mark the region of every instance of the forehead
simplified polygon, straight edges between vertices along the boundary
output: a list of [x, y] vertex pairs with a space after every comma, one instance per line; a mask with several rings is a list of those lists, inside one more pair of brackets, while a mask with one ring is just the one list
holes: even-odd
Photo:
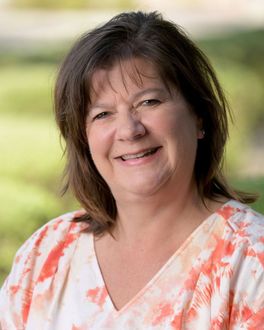
[[149, 61], [143, 59], [137, 58], [133, 58], [131, 59], [122, 61], [115, 63], [112, 67], [103, 69], [105, 68], [98, 69], [92, 74], [91, 82], [90, 95], [92, 99], [110, 88], [115, 92], [121, 88], [127, 90], [131, 87], [140, 88], [144, 87], [147, 84], [157, 85], [158, 84], [163, 84], [158, 72], [154, 64]]

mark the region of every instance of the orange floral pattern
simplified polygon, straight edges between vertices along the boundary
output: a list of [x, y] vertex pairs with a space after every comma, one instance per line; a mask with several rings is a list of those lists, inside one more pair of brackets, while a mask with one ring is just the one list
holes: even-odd
[[120, 310], [116, 310], [107, 291], [95, 254], [93, 235], [87, 232], [87, 224], [71, 222], [80, 212], [70, 213], [53, 220], [37, 231], [19, 250], [14, 260], [13, 267], [1, 290], [0, 297], [0, 325], [2, 330], [43, 330], [130, 329], [180, 329], [189, 330], [198, 329], [209, 330], [238, 329], [259, 330], [264, 329], [264, 217], [241, 203], [234, 201], [229, 201], [202, 223], [140, 292]]

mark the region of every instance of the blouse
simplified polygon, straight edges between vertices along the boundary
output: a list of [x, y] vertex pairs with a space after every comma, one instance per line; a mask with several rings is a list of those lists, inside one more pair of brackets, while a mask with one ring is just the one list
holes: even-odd
[[1, 290], [0, 297], [0, 322], [2, 330], [76, 330], [99, 329], [192, 329], [205, 330], [242, 329], [259, 330], [264, 329], [264, 217], [247, 206], [231, 199], [201, 223], [146, 285], [120, 310], [116, 309], [109, 295], [100, 270], [95, 251], [93, 234], [87, 231], [89, 224], [82, 222], [73, 222], [76, 212], [66, 214], [50, 221], [32, 235], [17, 252], [12, 269]]

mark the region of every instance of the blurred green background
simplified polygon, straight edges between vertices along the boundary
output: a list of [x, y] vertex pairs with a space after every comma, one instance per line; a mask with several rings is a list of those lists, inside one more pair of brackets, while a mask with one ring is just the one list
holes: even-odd
[[[64, 162], [61, 142], [54, 122], [52, 100], [53, 86], [58, 66], [72, 43], [72, 39], [52, 42], [47, 41], [24, 47], [17, 45], [10, 47], [7, 39], [1, 38], [0, 43], [0, 147], [1, 154], [0, 171], [0, 198], [1, 202], [0, 215], [0, 285], [8, 273], [15, 251], [32, 232], [50, 219], [65, 212], [79, 208], [70, 194], [60, 198], [61, 177]], [[263, 107], [264, 101], [264, 29], [260, 28], [241, 29], [236, 28], [231, 30], [225, 29], [212, 36], [201, 36], [195, 39], [211, 60], [226, 91], [234, 113], [234, 122], [231, 128], [231, 137], [227, 149], [226, 171], [229, 178], [237, 188], [260, 193], [261, 197], [252, 207], [264, 213], [264, 111]], [[22, 10], [36, 8], [57, 10], [68, 8], [100, 9], [99, 1], [71, 0], [54, 1], [48, 0], [13, 0], [4, 8]], [[102, 4], [112, 10], [138, 8], [134, 0], [108, 0]]]

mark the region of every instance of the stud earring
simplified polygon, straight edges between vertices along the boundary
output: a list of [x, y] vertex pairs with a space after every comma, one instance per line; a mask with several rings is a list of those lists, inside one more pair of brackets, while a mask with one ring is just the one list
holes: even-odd
[[200, 129], [199, 132], [198, 140], [199, 139], [203, 139], [205, 135], [205, 130], [204, 129]]

